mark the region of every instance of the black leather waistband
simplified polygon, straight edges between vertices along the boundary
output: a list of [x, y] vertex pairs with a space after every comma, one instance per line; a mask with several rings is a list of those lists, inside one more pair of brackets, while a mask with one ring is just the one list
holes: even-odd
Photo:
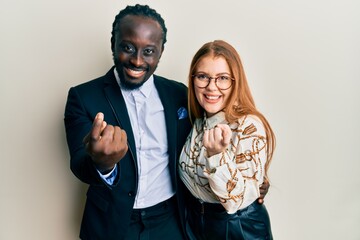
[[204, 202], [192, 196], [190, 198], [190, 203], [193, 209], [194, 209], [198, 212], [203, 213], [201, 214], [212, 212], [220, 213], [226, 211], [224, 207], [219, 203], [210, 203]]

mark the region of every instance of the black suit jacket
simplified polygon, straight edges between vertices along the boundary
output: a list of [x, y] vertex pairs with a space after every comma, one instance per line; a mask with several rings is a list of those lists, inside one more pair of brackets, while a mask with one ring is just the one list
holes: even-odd
[[[104, 76], [77, 86], [70, 89], [65, 109], [65, 124], [66, 134], [71, 160], [71, 171], [82, 181], [89, 184], [85, 209], [81, 226], [80, 237], [84, 239], [123, 239], [128, 227], [138, 186], [138, 177], [135, 142], [125, 102], [115, 78], [112, 67]], [[179, 119], [177, 111], [180, 107], [187, 108], [187, 89], [184, 84], [158, 76], [154, 75], [154, 82], [164, 108], [168, 142], [169, 164], [172, 184], [177, 191], [177, 197], [180, 217], [183, 229], [185, 225], [184, 214], [184, 204], [182, 190], [183, 186], [177, 175], [177, 163], [180, 152], [191, 129], [191, 125], [188, 118]], [[114, 184], [110, 186], [103, 181], [98, 174], [89, 156], [86, 152], [82, 141], [85, 135], [90, 131], [95, 116], [99, 111], [104, 113], [105, 121], [109, 124], [119, 126], [126, 131], [128, 140], [129, 149], [125, 156], [118, 164], [118, 176]]]

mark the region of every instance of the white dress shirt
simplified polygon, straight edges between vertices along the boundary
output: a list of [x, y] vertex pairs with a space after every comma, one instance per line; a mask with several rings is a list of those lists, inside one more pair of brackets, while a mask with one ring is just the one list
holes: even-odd
[[120, 79], [116, 70], [114, 69], [115, 76], [120, 88], [126, 104], [135, 140], [138, 170], [138, 187], [134, 205], [134, 208], [144, 208], [149, 207], [168, 199], [174, 195], [175, 191], [172, 187], [169, 168], [168, 145], [164, 109], [154, 83], [154, 79], [152, 75], [139, 89], [132, 90], [121, 88]]

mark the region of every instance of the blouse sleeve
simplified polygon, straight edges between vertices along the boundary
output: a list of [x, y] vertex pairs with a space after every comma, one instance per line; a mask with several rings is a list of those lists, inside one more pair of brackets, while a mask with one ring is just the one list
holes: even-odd
[[233, 129], [233, 133], [232, 140], [227, 150], [221, 153], [212, 156], [206, 159], [206, 167], [203, 174], [208, 178], [209, 183], [212, 190], [217, 196], [222, 204], [229, 214], [234, 213], [238, 210], [248, 206], [260, 196], [259, 189], [259, 185], [263, 182], [264, 172], [264, 167], [267, 159], [265, 146], [266, 144], [265, 131], [263, 125], [259, 119], [248, 115], [245, 119], [241, 120], [237, 129]]

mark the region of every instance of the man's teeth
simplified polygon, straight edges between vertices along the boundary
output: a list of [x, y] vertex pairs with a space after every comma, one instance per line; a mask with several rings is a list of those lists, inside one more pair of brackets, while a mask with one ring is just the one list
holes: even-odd
[[130, 69], [129, 68], [130, 72], [137, 74], [141, 73], [144, 71], [142, 70], [134, 70]]
[[141, 77], [144, 73], [144, 70], [137, 70], [129, 69], [128, 67], [127, 72], [130, 76], [131, 76], [135, 78]]

